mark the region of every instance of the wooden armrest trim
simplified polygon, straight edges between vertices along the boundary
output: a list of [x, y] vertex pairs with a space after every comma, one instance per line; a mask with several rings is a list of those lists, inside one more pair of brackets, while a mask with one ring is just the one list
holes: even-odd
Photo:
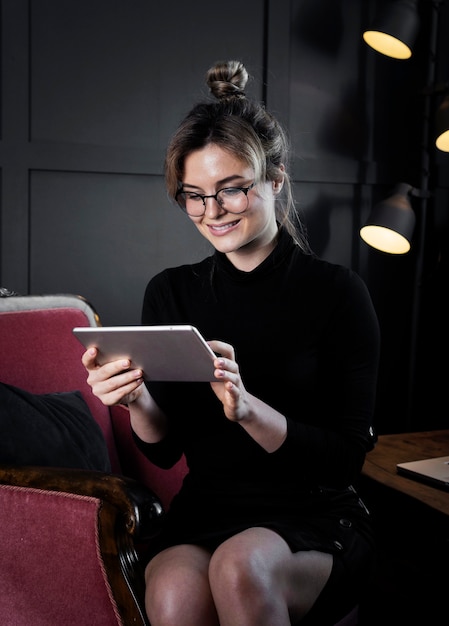
[[[143, 569], [137, 553], [135, 543], [136, 539], [147, 540], [158, 531], [163, 513], [162, 507], [156, 496], [146, 487], [134, 480], [126, 477], [85, 470], [29, 466], [25, 467], [0, 466], [0, 484], [23, 489], [32, 489], [42, 491], [51, 491], [95, 499], [99, 502], [97, 538], [102, 560], [104, 564], [104, 573], [109, 583], [115, 605], [125, 624], [134, 624], [138, 626], [149, 626], [144, 607], [145, 586]], [[130, 593], [134, 601], [130, 603]]]
[[0, 483], [18, 486], [78, 494], [97, 498], [114, 506], [125, 516], [127, 532], [135, 538], [146, 539], [152, 536], [159, 530], [164, 511], [158, 498], [150, 489], [131, 478], [95, 471], [78, 469], [30, 466], [0, 466]]

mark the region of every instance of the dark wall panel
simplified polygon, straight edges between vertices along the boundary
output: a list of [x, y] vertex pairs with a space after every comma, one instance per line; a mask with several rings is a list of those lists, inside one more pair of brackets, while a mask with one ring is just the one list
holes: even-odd
[[348, 267], [355, 267], [359, 265], [360, 244], [354, 223], [354, 215], [358, 216], [362, 201], [358, 196], [353, 184], [323, 183], [319, 185], [300, 180], [295, 186], [295, 196], [297, 200], [297, 206], [302, 214], [307, 226], [311, 245], [315, 253], [329, 261], [341, 264]]
[[[226, 14], [219, 20], [208, 2], [202, 0], [191, 3], [178, 1], [152, 2], [145, 0], [41, 0], [31, 3], [31, 140], [43, 141], [141, 147], [163, 154], [168, 139], [183, 114], [196, 98], [205, 93], [204, 76], [208, 67], [221, 58], [242, 58], [260, 75], [263, 59], [263, 3], [253, 0], [245, 3], [229, 0], [226, 4]], [[260, 81], [256, 87], [260, 96]], [[239, 16], [230, 21], [229, 15]]]
[[179, 208], [170, 204], [164, 197], [163, 183], [161, 177], [85, 173], [33, 172], [31, 178], [30, 279], [31, 293], [72, 292], [83, 295], [95, 306], [104, 324], [139, 324], [143, 293], [149, 278], [165, 267], [198, 260], [210, 252], [207, 243]]
[[[297, 0], [292, 3], [292, 13], [290, 27], [290, 80], [289, 129], [298, 156], [302, 159], [353, 159], [357, 161], [363, 156], [363, 140], [367, 130], [362, 93], [365, 49], [361, 44], [361, 12], [366, 4], [355, 0], [349, 0], [345, 3], [320, 0]], [[332, 170], [323, 169], [321, 173], [332, 178]]]

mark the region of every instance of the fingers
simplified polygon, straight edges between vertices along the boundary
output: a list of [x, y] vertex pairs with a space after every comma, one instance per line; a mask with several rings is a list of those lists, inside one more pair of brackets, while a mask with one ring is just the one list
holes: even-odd
[[109, 378], [103, 381], [95, 383], [92, 387], [93, 392], [105, 405], [126, 404], [133, 402], [140, 396], [144, 389], [142, 376], [140, 370], [131, 370]]
[[89, 372], [98, 372], [98, 376], [94, 378], [99, 380], [103, 379], [104, 380], [113, 376], [115, 376], [121, 372], [130, 368], [131, 364], [129, 359], [120, 359], [112, 361], [101, 366], [97, 361], [98, 352], [96, 348], [89, 348], [82, 356], [82, 362], [83, 364]]
[[214, 340], [208, 342], [213, 351], [217, 353], [218, 355], [214, 362], [216, 368], [214, 373], [218, 381], [210, 383], [214, 392], [223, 405], [223, 409], [226, 417], [232, 421], [238, 421], [244, 418], [246, 407], [246, 403], [244, 399], [246, 395], [239, 371], [239, 367], [235, 359], [235, 354], [234, 349], [231, 345], [224, 342]]
[[89, 348], [82, 356], [82, 362], [85, 368], [88, 370], [95, 368], [96, 364], [97, 349], [95, 348]]
[[214, 340], [208, 342], [213, 351], [218, 355], [214, 362], [215, 368], [215, 376], [222, 380], [229, 380], [235, 383], [238, 383], [239, 369], [238, 365], [235, 359], [235, 353], [234, 349], [231, 345], [221, 341]]
[[235, 360], [235, 352], [233, 346], [224, 342], [216, 340], [208, 342], [212, 350], [216, 353], [231, 360]]
[[97, 351], [94, 347], [86, 351], [82, 357], [82, 362], [88, 372], [88, 377], [87, 381], [92, 389], [93, 394], [101, 400], [105, 405], [112, 405], [120, 403], [128, 403], [134, 401], [143, 390], [139, 390], [143, 382], [142, 371], [139, 369], [131, 369], [131, 362], [127, 359], [118, 359], [100, 366], [97, 362]]
[[235, 384], [239, 384], [240, 376], [238, 364], [233, 360], [226, 358], [222, 357], [218, 357], [214, 362], [215, 369], [214, 373], [217, 378], [224, 382], [229, 381]]

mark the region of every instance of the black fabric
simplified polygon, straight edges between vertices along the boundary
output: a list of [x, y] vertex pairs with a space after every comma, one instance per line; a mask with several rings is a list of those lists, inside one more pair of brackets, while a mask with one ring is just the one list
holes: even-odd
[[169, 269], [152, 278], [146, 290], [142, 315], [142, 324], [192, 323], [209, 339], [220, 339], [233, 345], [246, 390], [287, 417], [287, 438], [277, 451], [268, 454], [239, 424], [225, 419], [222, 406], [207, 383], [147, 383], [152, 396], [168, 417], [169, 435], [158, 443], [145, 443], [136, 437], [137, 445], [148, 458], [162, 467], [169, 467], [185, 452], [189, 471], [167, 514], [157, 550], [174, 543], [196, 543], [213, 549], [222, 541], [248, 527], [261, 526], [277, 531], [294, 551], [313, 549], [334, 554], [337, 558], [348, 549], [342, 538], [341, 518], [350, 521], [354, 543], [360, 542], [361, 561], [353, 556], [350, 561], [353, 574], [365, 580], [365, 552], [374, 555], [370, 517], [355, 492], [347, 487], [357, 481], [367, 450], [372, 448], [371, 430], [379, 347], [379, 327], [368, 291], [362, 280], [353, 271], [302, 253], [285, 231], [281, 231], [276, 249], [252, 272], [243, 272], [234, 267], [220, 252], [196, 264]]
[[87, 469], [111, 472], [111, 467], [107, 447], [102, 431], [90, 412], [88, 407], [79, 391], [44, 394], [34, 394], [10, 385], [0, 383], [0, 464], [35, 465]]
[[151, 278], [144, 297], [142, 324], [193, 323], [207, 340], [218, 339], [232, 344], [246, 390], [284, 415], [287, 421], [287, 438], [275, 452], [267, 453], [239, 424], [225, 419], [222, 406], [207, 383], [146, 383], [153, 397], [168, 418], [169, 434], [160, 442], [149, 444], [135, 438], [143, 454], [162, 467], [169, 467], [184, 452], [189, 469], [180, 492], [174, 498], [166, 515], [162, 533], [146, 555], [147, 559], [168, 546], [185, 542], [202, 545], [213, 551], [223, 541], [249, 527], [262, 526], [274, 531], [285, 539], [292, 551], [317, 550], [334, 555], [334, 569], [326, 591], [311, 611], [310, 626], [334, 624], [356, 601], [371, 575], [376, 552], [369, 514], [350, 485], [357, 481], [367, 451], [372, 448], [372, 424], [380, 343], [379, 326], [369, 293], [361, 278], [349, 269], [303, 253], [284, 230], [280, 230], [277, 248], [251, 272], [239, 271], [224, 254], [218, 252], [196, 264], [170, 268]]
[[281, 229], [277, 248], [252, 272], [243, 272], [234, 267], [224, 254], [218, 253], [196, 264], [167, 269], [151, 279], [146, 290], [142, 314], [142, 324], [194, 324], [207, 340], [218, 339], [234, 346], [241, 376], [247, 391], [286, 416], [288, 429], [286, 441], [276, 452], [268, 455], [253, 441], [239, 425], [224, 419], [222, 406], [207, 383], [147, 383], [150, 393], [169, 419], [172, 430], [170, 441], [147, 448], [145, 454], [156, 463], [167, 468], [184, 452], [192, 475], [198, 483], [213, 480], [215, 486], [224, 476], [233, 491], [243, 475], [252, 485], [290, 482], [293, 491], [304, 486], [346, 487], [358, 478], [367, 452], [372, 446], [371, 427], [375, 400], [379, 344], [379, 327], [369, 293], [361, 278], [350, 270], [304, 254]]

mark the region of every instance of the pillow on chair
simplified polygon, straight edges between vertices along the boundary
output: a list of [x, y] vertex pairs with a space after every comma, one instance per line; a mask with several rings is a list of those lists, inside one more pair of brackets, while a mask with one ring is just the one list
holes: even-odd
[[90, 412], [88, 407], [79, 391], [43, 394], [33, 394], [13, 386], [0, 382], [0, 463], [11, 465], [34, 465], [86, 469], [110, 472], [111, 468], [107, 447], [102, 431]]

